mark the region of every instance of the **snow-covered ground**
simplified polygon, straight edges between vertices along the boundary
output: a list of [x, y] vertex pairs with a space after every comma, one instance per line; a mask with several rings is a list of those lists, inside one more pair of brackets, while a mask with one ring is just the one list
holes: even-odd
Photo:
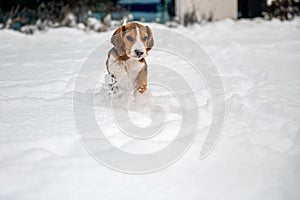
[[[201, 44], [217, 68], [223, 81], [226, 95], [227, 116], [223, 129], [223, 134], [213, 152], [203, 160], [198, 160], [202, 136], [199, 136], [187, 153], [177, 162], [166, 169], [153, 173], [141, 175], [131, 175], [114, 171], [102, 165], [89, 155], [82, 145], [76, 132], [73, 111], [72, 94], [78, 72], [88, 56], [101, 42], [109, 38], [111, 33], [85, 33], [75, 29], [61, 28], [29, 36], [7, 30], [0, 31], [0, 189], [0, 200], [35, 199], [184, 199], [196, 200], [201, 199], [221, 200], [232, 199], [244, 199], [296, 200], [300, 199], [300, 58], [300, 18], [290, 22], [256, 20], [252, 21], [242, 20], [237, 22], [226, 20], [201, 26], [196, 25], [188, 28], [179, 27], [175, 30], [194, 39]], [[199, 106], [203, 123], [198, 130], [207, 129], [211, 116], [210, 107], [206, 101], [210, 99], [203, 93], [204, 103]], [[109, 126], [104, 120], [104, 129], [108, 130], [108, 135], [116, 144], [121, 146], [123, 138], [118, 136], [118, 129], [112, 128], [110, 133]], [[166, 60], [175, 67], [180, 67], [176, 61], [153, 52], [148, 58], [150, 63], [157, 59]], [[183, 73], [192, 80], [194, 74], [182, 68]], [[102, 113], [99, 108], [97, 118], [104, 118], [111, 113]], [[181, 48], [190, 48], [183, 43]], [[169, 129], [175, 120], [170, 120]], [[166, 141], [162, 138], [163, 146]]]

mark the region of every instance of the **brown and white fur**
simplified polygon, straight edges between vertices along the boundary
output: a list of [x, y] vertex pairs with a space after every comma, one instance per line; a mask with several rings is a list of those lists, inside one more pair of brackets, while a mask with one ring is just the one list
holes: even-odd
[[118, 28], [113, 34], [111, 38], [111, 43], [115, 46], [108, 52], [108, 58], [106, 64], [107, 70], [110, 76], [114, 78], [116, 82], [112, 88], [126, 87], [130, 86], [135, 92], [144, 93], [147, 89], [147, 64], [145, 58], [153, 47], [154, 43], [152, 32], [150, 28], [139, 23], [135, 22], [130, 22], [132, 23], [124, 24]]

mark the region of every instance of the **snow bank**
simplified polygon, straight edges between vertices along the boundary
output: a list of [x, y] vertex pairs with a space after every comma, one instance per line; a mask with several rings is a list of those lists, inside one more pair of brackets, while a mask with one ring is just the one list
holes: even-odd
[[[217, 67], [224, 84], [226, 96], [227, 115], [222, 136], [213, 152], [204, 160], [198, 159], [202, 138], [201, 134], [191, 148], [180, 160], [170, 167], [156, 173], [137, 176], [119, 173], [102, 166], [88, 154], [82, 146], [75, 129], [72, 107], [72, 94], [77, 74], [84, 61], [96, 46], [111, 36], [111, 32], [98, 34], [94, 33], [84, 33], [78, 30], [69, 28], [51, 29], [45, 33], [40, 33], [30, 36], [7, 30], [0, 31], [0, 103], [0, 199], [194, 199], [266, 199], [279, 200], [300, 198], [299, 186], [300, 174], [300, 68], [300, 20], [288, 22], [254, 20], [254, 21], [243, 20], [236, 22], [229, 20], [208, 24], [204, 26], [179, 27], [175, 30], [191, 37], [201, 44]], [[128, 150], [125, 136], [120, 135], [117, 127], [107, 125], [110, 114], [98, 106], [96, 110], [99, 123], [106, 124], [107, 137], [116, 145]], [[199, 133], [207, 131], [211, 116], [210, 96], [204, 91], [197, 90], [202, 99], [198, 103], [201, 122]], [[192, 81], [195, 75], [183, 68], [184, 64], [154, 52], [146, 60], [151, 61], [166, 60]], [[135, 124], [145, 125], [150, 122], [146, 114], [131, 112]], [[174, 112], [169, 118], [167, 125], [170, 130], [177, 128], [180, 117]], [[164, 147], [174, 135], [165, 135], [156, 139], [158, 149]], [[163, 98], [166, 93], [152, 87], [162, 102], [169, 98]], [[169, 110], [174, 111], [177, 105], [176, 101], [168, 104]], [[144, 148], [146, 152], [156, 150]], [[183, 48], [188, 48], [182, 43]]]

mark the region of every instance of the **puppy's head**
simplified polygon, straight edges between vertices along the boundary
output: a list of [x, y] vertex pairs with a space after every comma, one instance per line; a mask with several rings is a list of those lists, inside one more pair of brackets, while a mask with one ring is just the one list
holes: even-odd
[[111, 43], [113, 44], [117, 51], [120, 56], [125, 56], [139, 60], [147, 56], [149, 52], [152, 48], [154, 44], [154, 42], [152, 32], [150, 28], [139, 23], [133, 22], [132, 22], [118, 28], [114, 33], [111, 39]]

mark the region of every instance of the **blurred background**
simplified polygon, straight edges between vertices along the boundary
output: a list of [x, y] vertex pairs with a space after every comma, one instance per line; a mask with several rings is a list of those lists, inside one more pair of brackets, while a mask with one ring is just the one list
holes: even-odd
[[78, 0], [80, 1], [69, 0], [0, 0], [0, 29], [14, 29], [28, 34], [32, 33], [36, 30], [44, 30], [50, 27], [59, 27], [64, 26], [77, 27], [84, 30], [92, 30], [100, 32], [115, 28], [125, 17], [132, 20], [162, 23], [172, 26], [182, 24], [186, 25], [196, 23], [203, 23], [230, 18], [234, 19], [262, 17], [268, 20], [275, 18], [282, 20], [290, 20], [299, 15], [299, 9], [300, 5], [299, 0]]

